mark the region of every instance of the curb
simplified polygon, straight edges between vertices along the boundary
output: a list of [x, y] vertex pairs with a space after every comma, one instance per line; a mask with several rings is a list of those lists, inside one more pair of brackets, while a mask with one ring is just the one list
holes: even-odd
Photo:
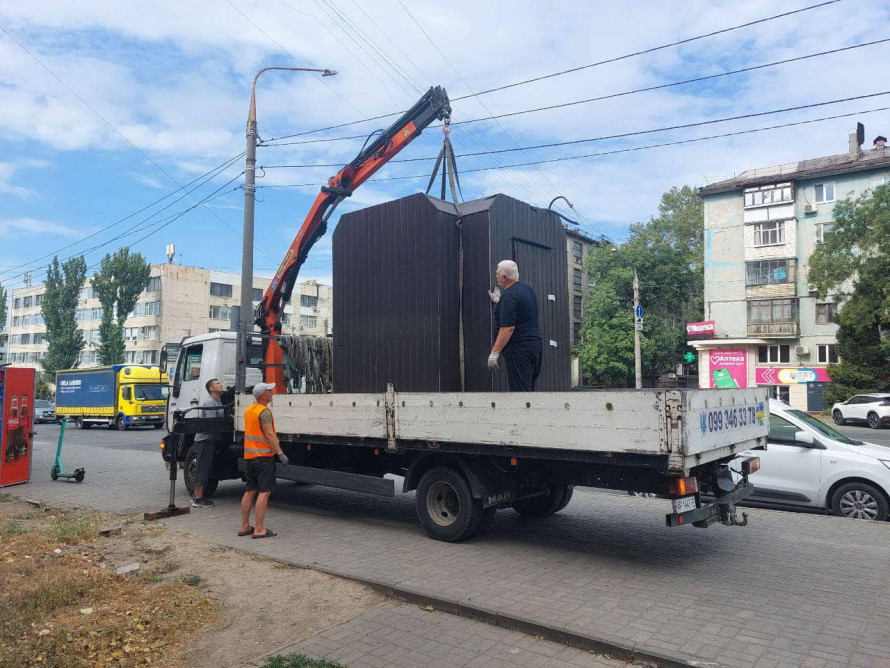
[[[365, 585], [387, 597], [422, 607], [431, 606], [439, 611], [470, 619], [509, 630], [543, 638], [573, 648], [592, 652], [628, 662], [639, 662], [662, 668], [718, 668], [720, 663], [700, 660], [642, 645], [631, 645], [615, 640], [591, 634], [565, 630], [519, 615], [506, 614], [496, 608], [488, 609], [481, 605], [471, 605], [452, 599], [432, 595], [411, 587], [376, 580], [314, 564], [306, 564], [249, 552], [255, 556], [261, 556], [272, 561], [303, 569], [312, 570]], [[278, 650], [273, 650], [254, 661], [264, 660]], [[293, 644], [289, 644], [278, 649], [285, 649]]]

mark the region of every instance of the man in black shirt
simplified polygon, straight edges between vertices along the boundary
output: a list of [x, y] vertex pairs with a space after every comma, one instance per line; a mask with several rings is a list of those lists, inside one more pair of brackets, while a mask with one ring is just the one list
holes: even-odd
[[510, 392], [533, 392], [540, 372], [543, 346], [538, 324], [538, 313], [537, 298], [531, 286], [519, 280], [518, 267], [514, 261], [504, 260], [498, 264], [494, 275], [499, 287], [489, 293], [494, 304], [494, 319], [496, 338], [488, 362], [488, 367], [493, 370], [498, 368], [499, 358], [503, 355], [506, 365]]

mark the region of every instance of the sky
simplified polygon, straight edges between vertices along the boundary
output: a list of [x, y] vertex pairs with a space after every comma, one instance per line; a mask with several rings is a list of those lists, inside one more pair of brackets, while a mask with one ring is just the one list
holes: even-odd
[[[156, 263], [166, 261], [165, 246], [176, 244], [176, 263], [240, 272], [245, 128], [251, 80], [262, 67], [281, 66], [335, 69], [334, 78], [301, 72], [267, 72], [257, 86], [259, 147], [254, 264], [257, 275], [274, 273], [317, 194], [336, 167], [284, 168], [280, 165], [343, 165], [354, 157], [371, 131], [388, 126], [395, 116], [317, 133], [310, 131], [408, 109], [431, 85], [442, 85], [453, 99], [452, 134], [466, 200], [501, 192], [542, 207], [561, 194], [575, 206], [555, 205], [590, 235], [622, 241], [630, 225], [656, 214], [661, 194], [674, 186], [701, 186], [748, 169], [847, 151], [847, 135], [862, 121], [868, 148], [875, 134], [890, 134], [890, 87], [886, 74], [890, 41], [712, 79], [492, 120], [492, 116], [681, 82], [889, 38], [890, 4], [879, 0], [845, 0], [699, 39], [693, 38], [821, 3], [817, 0], [780, 3], [761, 1], [514, 2], [373, 0], [145, 0], [136, 4], [109, 0], [0, 0], [0, 284], [20, 288], [26, 270], [40, 283], [50, 258], [83, 254], [90, 268], [124, 244]], [[440, 127], [430, 127], [397, 157], [417, 161], [389, 164], [336, 210], [326, 235], [315, 245], [299, 277], [331, 283], [331, 234], [340, 214], [424, 190], [443, 139]], [[686, 128], [666, 128], [886, 92], [880, 96]], [[840, 115], [846, 117], [714, 139], [705, 137]], [[654, 130], [659, 132], [535, 149], [526, 147]], [[487, 90], [571, 69], [575, 71], [485, 94]], [[605, 154], [536, 165], [510, 165], [592, 154]], [[702, 140], [673, 146], [656, 145], [693, 139]]]

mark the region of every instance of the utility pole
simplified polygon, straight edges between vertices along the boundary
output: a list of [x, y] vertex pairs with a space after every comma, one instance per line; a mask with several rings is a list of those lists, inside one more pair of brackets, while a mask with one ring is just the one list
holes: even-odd
[[242, 260], [240, 294], [237, 334], [236, 392], [243, 393], [246, 388], [246, 375], [247, 349], [245, 345], [247, 334], [253, 330], [253, 308], [252, 304], [254, 233], [256, 151], [258, 135], [257, 128], [255, 92], [258, 78], [265, 72], [271, 70], [317, 72], [325, 76], [333, 76], [338, 72], [328, 69], [322, 69], [272, 66], [261, 69], [255, 76], [252, 86], [246, 133], [246, 158], [245, 177]]
[[634, 278], [633, 282], [634, 300], [634, 314], [635, 318], [634, 337], [635, 371], [635, 385], [636, 389], [642, 389], [641, 351], [641, 326], [637, 326], [636, 320], [640, 305], [640, 294], [638, 273], [634, 265]]

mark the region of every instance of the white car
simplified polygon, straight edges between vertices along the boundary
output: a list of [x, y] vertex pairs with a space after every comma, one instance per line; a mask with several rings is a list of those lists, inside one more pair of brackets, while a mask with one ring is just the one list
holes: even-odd
[[761, 469], [750, 477], [756, 490], [749, 500], [781, 505], [827, 509], [839, 516], [869, 520], [887, 520], [890, 513], [890, 448], [849, 438], [827, 424], [782, 402], [770, 399], [770, 427], [767, 449], [745, 451], [739, 459], [751, 456], [760, 457]]
[[890, 394], [885, 393], [858, 394], [843, 402], [834, 404], [832, 411], [832, 416], [836, 424], [843, 425], [849, 422], [859, 421], [867, 423], [870, 428], [877, 429], [890, 424]]

